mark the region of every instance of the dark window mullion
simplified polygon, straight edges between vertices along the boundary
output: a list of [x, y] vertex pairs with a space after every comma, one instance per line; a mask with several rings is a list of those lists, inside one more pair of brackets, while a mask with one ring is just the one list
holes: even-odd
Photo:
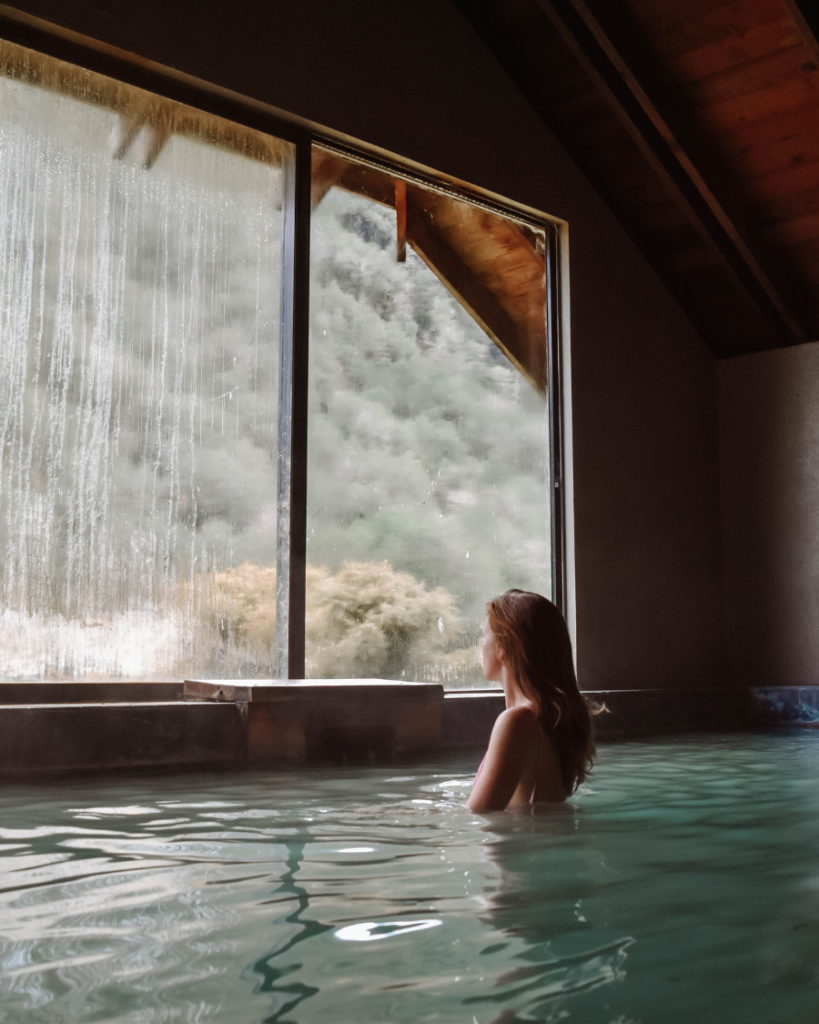
[[552, 500], [551, 517], [552, 563], [552, 599], [561, 611], [566, 614], [565, 548], [565, 496], [562, 406], [561, 340], [559, 297], [559, 236], [557, 227], [553, 225], [547, 228], [546, 270], [547, 274], [547, 311], [548, 377], [550, 466]]
[[282, 168], [282, 252], [280, 382], [278, 452], [276, 677], [282, 679], [303, 679], [305, 674], [305, 609], [308, 385], [311, 153], [311, 143], [307, 140], [286, 148]]

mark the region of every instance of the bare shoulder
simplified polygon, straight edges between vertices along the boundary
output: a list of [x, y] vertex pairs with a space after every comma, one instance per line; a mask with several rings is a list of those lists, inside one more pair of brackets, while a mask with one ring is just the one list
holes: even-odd
[[493, 728], [482, 770], [476, 780], [467, 805], [470, 809], [478, 811], [506, 808], [513, 797], [528, 767], [532, 762], [533, 751], [539, 748], [538, 736], [540, 729], [537, 717], [533, 709], [526, 706], [517, 706], [503, 711], [498, 717]]
[[531, 707], [523, 705], [506, 709], [498, 716], [493, 731], [498, 740], [513, 742], [527, 739], [539, 733], [540, 727], [536, 713]]

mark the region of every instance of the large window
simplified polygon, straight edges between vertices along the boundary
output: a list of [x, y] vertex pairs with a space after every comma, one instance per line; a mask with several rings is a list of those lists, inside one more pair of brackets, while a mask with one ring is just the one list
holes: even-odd
[[7, 44], [0, 55], [0, 388], [0, 640], [3, 679], [169, 679], [194, 674], [225, 676], [249, 671], [257, 650], [236, 636], [232, 568], [244, 561], [276, 566], [276, 486], [282, 143]]
[[476, 646], [485, 600], [511, 585], [551, 593], [554, 556], [550, 386], [548, 273], [552, 229], [311, 143], [284, 125], [280, 136], [193, 108], [5, 42], [0, 45], [0, 650], [0, 680], [371, 677], [481, 685]]
[[551, 555], [548, 422], [546, 395], [546, 289], [544, 232], [317, 148], [313, 158], [313, 190], [307, 534], [307, 672], [314, 677], [377, 677], [441, 682], [449, 686], [484, 685], [475, 651], [487, 599], [511, 586], [551, 593]]

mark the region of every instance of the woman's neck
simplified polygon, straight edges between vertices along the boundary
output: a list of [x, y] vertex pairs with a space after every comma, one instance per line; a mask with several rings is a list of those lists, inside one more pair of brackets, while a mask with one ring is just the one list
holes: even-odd
[[507, 666], [503, 664], [500, 679], [503, 688], [506, 706], [507, 709], [524, 705], [528, 706], [532, 703], [525, 696], [516, 678]]

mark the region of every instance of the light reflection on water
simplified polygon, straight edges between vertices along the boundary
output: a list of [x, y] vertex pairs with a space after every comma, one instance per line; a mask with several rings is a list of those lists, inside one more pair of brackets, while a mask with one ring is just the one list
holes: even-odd
[[604, 747], [593, 782], [568, 806], [536, 811], [475, 817], [461, 807], [475, 766], [472, 757], [387, 770], [374, 768], [138, 778], [6, 786], [0, 804], [0, 1020], [5, 1024], [184, 1021], [356, 1024], [425, 1021], [489, 1024], [569, 1020], [592, 1024], [814, 1023], [819, 1002], [819, 735], [808, 733], [622, 743]]

